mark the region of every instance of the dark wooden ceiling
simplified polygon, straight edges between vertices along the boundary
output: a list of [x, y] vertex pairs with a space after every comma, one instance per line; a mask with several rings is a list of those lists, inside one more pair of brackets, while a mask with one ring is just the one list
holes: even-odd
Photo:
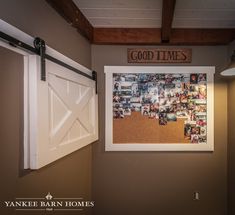
[[161, 28], [101, 28], [93, 27], [86, 17], [82, 13], [80, 10], [72, 0], [46, 0], [68, 23], [72, 26], [77, 29], [79, 33], [89, 40], [93, 44], [102, 44], [109, 45], [107, 44], [120, 45], [225, 45], [231, 43], [235, 38], [235, 28], [227, 29], [222, 28], [216, 29], [208, 29], [176, 28], [172, 28], [172, 23], [174, 15], [176, 0], [164, 0], [162, 7], [162, 24]]

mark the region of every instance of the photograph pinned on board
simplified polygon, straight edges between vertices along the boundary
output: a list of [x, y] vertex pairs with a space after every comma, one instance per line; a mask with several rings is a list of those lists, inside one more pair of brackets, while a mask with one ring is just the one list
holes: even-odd
[[198, 143], [206, 143], [207, 140], [205, 134], [204, 136], [200, 135], [199, 137], [198, 135]]
[[115, 82], [114, 85], [114, 91], [120, 91], [121, 89], [121, 87], [120, 82]]
[[190, 84], [198, 84], [198, 74], [190, 74]]
[[150, 109], [150, 105], [148, 104], [144, 104], [143, 106], [142, 104], [141, 112], [143, 116], [148, 116], [149, 114]]
[[195, 125], [196, 126], [191, 126], [191, 134], [194, 134], [199, 135], [200, 133], [200, 127]]
[[167, 113], [167, 120], [168, 122], [173, 121], [171, 122], [176, 122], [177, 120], [176, 114], [172, 113]]
[[191, 135], [191, 143], [198, 143], [199, 141], [199, 136], [197, 135]]
[[198, 83], [202, 84], [201, 83], [207, 84], [206, 83], [207, 79], [206, 74], [202, 73], [198, 74]]
[[186, 123], [184, 127], [184, 133], [185, 139], [189, 139], [190, 141], [191, 135], [191, 124], [190, 123]]
[[156, 117], [156, 112], [152, 111], [150, 111], [149, 114], [149, 118], [151, 119], [155, 119]]
[[160, 113], [159, 116], [159, 125], [167, 125], [167, 114], [165, 113]]
[[130, 106], [132, 112], [140, 112], [141, 110], [142, 104], [140, 103], [131, 103]]
[[207, 133], [206, 128], [204, 125], [202, 128], [201, 126], [201, 134], [200, 132], [201, 136], [206, 136], [206, 131]]
[[201, 85], [199, 86], [198, 87], [199, 99], [206, 99], [207, 94], [206, 96], [207, 93], [206, 92], [206, 86], [205, 85]]

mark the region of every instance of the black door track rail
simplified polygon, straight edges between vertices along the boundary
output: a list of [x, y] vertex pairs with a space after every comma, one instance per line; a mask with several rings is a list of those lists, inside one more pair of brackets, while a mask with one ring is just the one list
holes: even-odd
[[10, 35], [3, 33], [5, 32], [0, 31], [0, 39], [8, 43], [12, 46], [25, 50], [30, 53], [36, 54], [40, 56], [41, 60], [41, 79], [42, 81], [46, 81], [46, 64], [45, 59], [49, 60], [74, 72], [78, 74], [86, 77], [96, 82], [96, 94], [97, 92], [97, 72], [95, 71], [92, 72], [92, 76], [89, 75], [55, 58], [47, 54], [46, 53], [46, 45], [45, 41], [38, 37], [37, 36], [34, 40], [34, 47], [31, 46], [23, 42], [16, 39], [16, 38], [10, 36]]

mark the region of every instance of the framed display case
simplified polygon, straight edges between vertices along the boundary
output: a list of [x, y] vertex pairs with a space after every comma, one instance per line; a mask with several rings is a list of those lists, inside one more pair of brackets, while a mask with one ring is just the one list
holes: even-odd
[[156, 66], [105, 66], [106, 86], [106, 104], [105, 108], [106, 116], [106, 132], [105, 147], [106, 151], [214, 151], [214, 105], [213, 100], [214, 67], [178, 67], [166, 66], [162, 67]]

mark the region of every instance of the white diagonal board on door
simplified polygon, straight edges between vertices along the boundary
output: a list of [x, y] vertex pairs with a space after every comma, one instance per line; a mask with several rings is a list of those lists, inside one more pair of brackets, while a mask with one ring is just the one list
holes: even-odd
[[[94, 95], [93, 88], [89, 87], [85, 87], [84, 86], [85, 90], [82, 94], [82, 86], [78, 84], [74, 84], [74, 83], [64, 79], [64, 84], [56, 80], [60, 78], [54, 75], [49, 75], [49, 80], [48, 80], [51, 98], [51, 106], [53, 107], [51, 110], [51, 124], [53, 124], [52, 129], [50, 133], [50, 140], [53, 145], [58, 144], [73, 126], [74, 123], [77, 119], [77, 123], [85, 129], [87, 133], [87, 135], [93, 133], [94, 127], [94, 121], [93, 124], [88, 120], [90, 113], [84, 114], [84, 110], [90, 105], [89, 101], [91, 100], [93, 95]], [[56, 117], [55, 117], [54, 111], [61, 112], [61, 108], [57, 106], [61, 106], [58, 104], [55, 106], [53, 103], [54, 96], [57, 95], [57, 99], [60, 98], [62, 104], [63, 102], [68, 109], [64, 111], [64, 118], [57, 123], [53, 123]], [[77, 96], [72, 96], [71, 88], [76, 88]], [[83, 138], [79, 134], [78, 132], [78, 138]]]

